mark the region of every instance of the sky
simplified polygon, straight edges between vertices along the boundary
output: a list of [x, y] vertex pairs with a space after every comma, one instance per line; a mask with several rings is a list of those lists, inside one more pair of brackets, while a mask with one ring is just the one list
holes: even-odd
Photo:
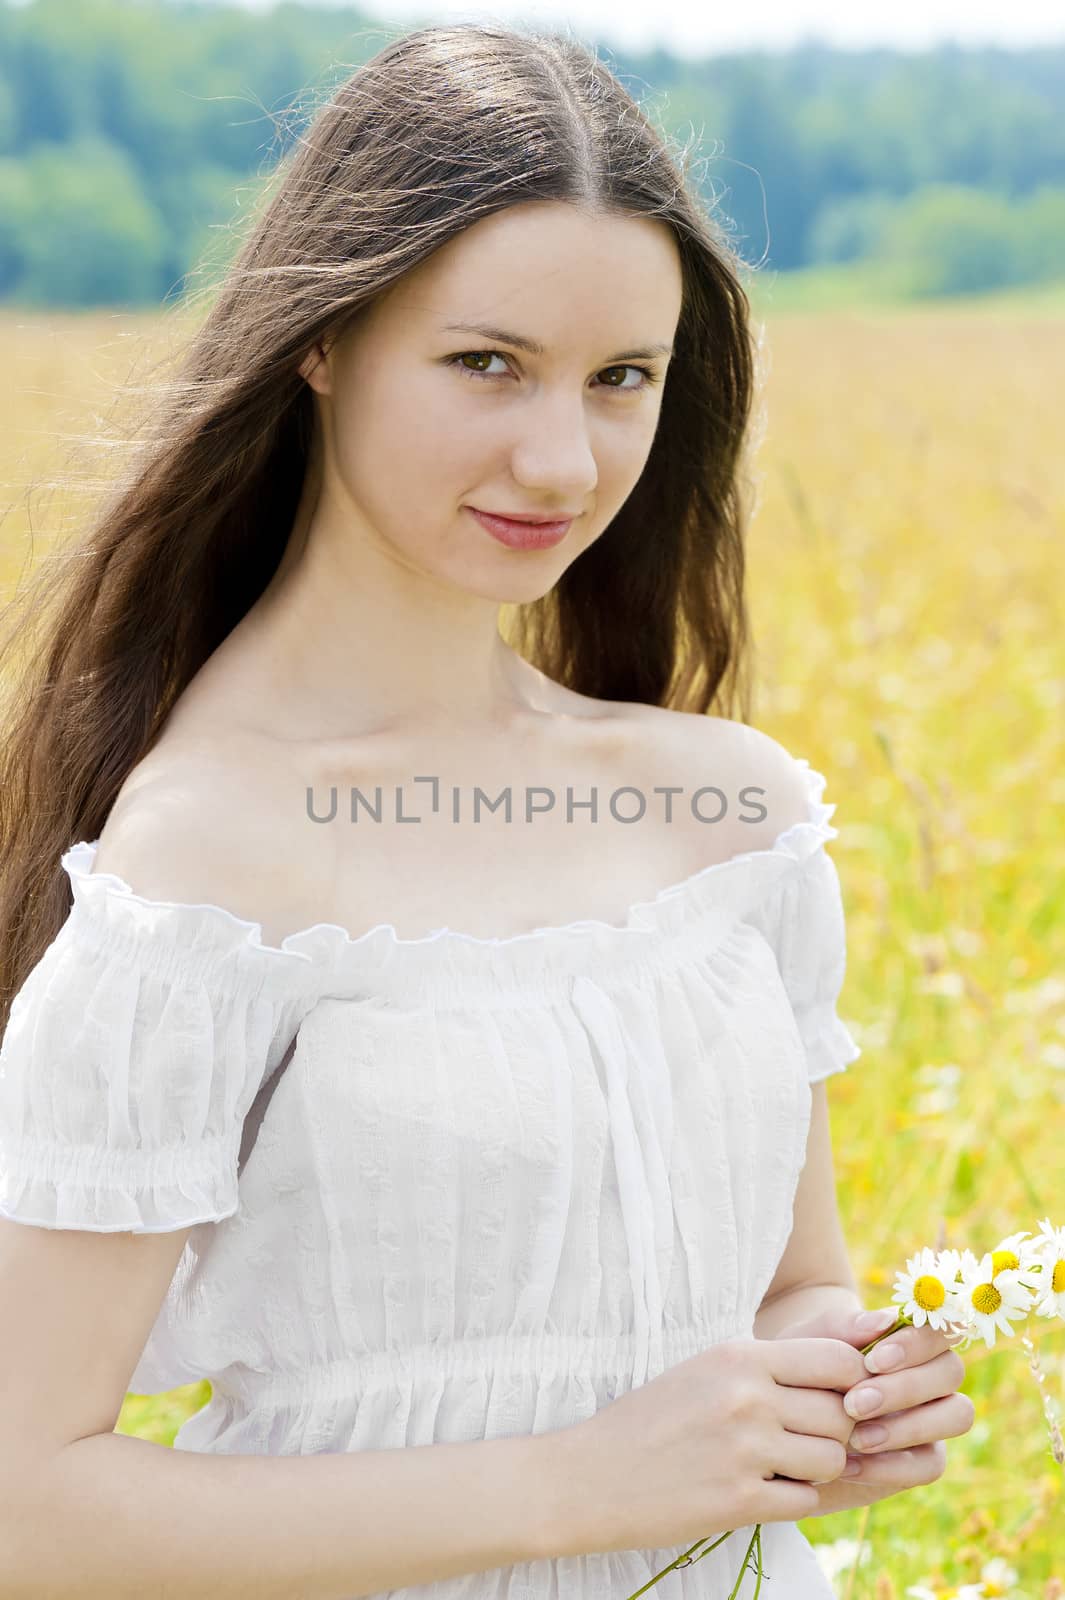
[[[879, 0], [874, 4], [851, 0], [743, 0], [729, 5], [698, 0], [519, 0], [495, 0], [490, 5], [466, 4], [461, 0], [360, 0], [360, 7], [383, 24], [413, 25], [416, 21], [491, 20], [569, 27], [579, 36], [629, 49], [647, 49], [659, 44], [679, 54], [696, 55], [744, 48], [783, 49], [812, 36], [845, 49], [882, 45], [914, 50], [947, 40], [969, 45], [992, 44], [1013, 47], [1065, 42], [1065, 0]], [[241, 0], [255, 10], [270, 9], [274, 0]]]

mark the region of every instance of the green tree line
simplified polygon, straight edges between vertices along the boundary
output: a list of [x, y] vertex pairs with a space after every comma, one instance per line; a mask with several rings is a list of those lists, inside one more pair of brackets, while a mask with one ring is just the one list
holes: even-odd
[[[1054, 110], [1065, 102], [1065, 47], [1013, 51], [943, 45], [927, 52], [839, 51], [815, 42], [779, 53], [749, 52], [683, 59], [662, 49], [642, 54], [588, 39], [665, 130], [684, 143], [695, 139], [694, 171], [747, 262], [778, 271], [823, 264], [874, 262], [890, 270], [901, 291], [919, 297], [1065, 277], [1065, 120]], [[393, 30], [358, 10], [283, 2], [267, 13], [182, 0], [0, 0], [0, 301], [31, 306], [149, 305], [179, 294], [190, 270], [225, 248], [250, 196], [333, 87], [382, 46]]]

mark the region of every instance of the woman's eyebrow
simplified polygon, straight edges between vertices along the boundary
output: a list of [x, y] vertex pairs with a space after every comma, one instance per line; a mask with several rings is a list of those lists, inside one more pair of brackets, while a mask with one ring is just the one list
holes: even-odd
[[[537, 356], [545, 354], [544, 346], [535, 340], [519, 334], [480, 324], [444, 324], [441, 331], [455, 331], [476, 334], [497, 343], [507, 344]], [[641, 348], [619, 353], [609, 359], [613, 361], [623, 361], [633, 359], [649, 359], [659, 356], [670, 356], [674, 353], [671, 344], [655, 343]]]

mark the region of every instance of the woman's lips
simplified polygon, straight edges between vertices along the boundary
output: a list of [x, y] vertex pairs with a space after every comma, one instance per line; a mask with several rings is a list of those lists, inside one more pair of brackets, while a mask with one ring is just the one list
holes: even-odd
[[556, 545], [564, 538], [574, 519], [545, 523], [534, 523], [524, 522], [483, 512], [473, 507], [466, 507], [494, 539], [512, 549], [543, 549]]

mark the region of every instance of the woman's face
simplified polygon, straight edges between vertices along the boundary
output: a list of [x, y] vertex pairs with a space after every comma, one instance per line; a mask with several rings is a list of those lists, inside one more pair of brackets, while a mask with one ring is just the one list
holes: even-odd
[[[346, 539], [355, 527], [387, 558], [486, 598], [518, 603], [541, 596], [610, 523], [641, 475], [654, 439], [683, 290], [679, 253], [668, 227], [653, 220], [585, 214], [569, 204], [523, 203], [473, 224], [377, 300], [324, 356], [318, 349], [300, 368], [318, 397], [324, 454], [323, 490], [315, 515]], [[500, 513], [574, 517], [567, 536], [553, 548], [517, 551], [495, 541], [469, 508]], [[519, 348], [516, 338], [536, 343], [540, 350]]]

